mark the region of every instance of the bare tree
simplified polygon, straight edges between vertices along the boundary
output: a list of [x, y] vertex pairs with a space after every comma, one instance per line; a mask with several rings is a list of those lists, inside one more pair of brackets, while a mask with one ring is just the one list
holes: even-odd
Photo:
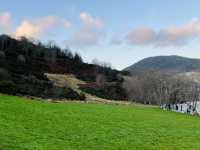
[[98, 74], [96, 78], [96, 84], [101, 87], [103, 87], [104, 86], [106, 82], [106, 78], [105, 75], [101, 74]]
[[176, 77], [159, 72], [153, 71], [150, 71], [142, 73], [139, 75], [133, 76], [124, 81], [124, 87], [129, 95], [129, 99], [133, 101], [134, 101], [147, 104], [156, 104], [160, 105], [167, 104], [176, 104], [188, 101], [191, 101], [193, 104], [193, 108], [196, 109], [197, 102], [199, 99], [200, 87], [199, 83], [196, 83], [189, 79], [185, 77], [175, 76]]

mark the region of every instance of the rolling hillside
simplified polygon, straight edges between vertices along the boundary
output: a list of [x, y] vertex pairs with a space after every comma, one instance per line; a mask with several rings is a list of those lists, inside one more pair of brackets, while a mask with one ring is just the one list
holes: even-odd
[[157, 57], [152, 57], [146, 58], [136, 63], [131, 66], [124, 69], [133, 73], [137, 73], [150, 70], [162, 71], [165, 72], [176, 73], [189, 72], [196, 71], [200, 71], [200, 59], [193, 59], [184, 57], [176, 56], [155, 56]]
[[[5, 94], [18, 95], [24, 95], [47, 98], [58, 99], [64, 99], [85, 100], [85, 95], [74, 90], [77, 89], [76, 83], [80, 81], [91, 83], [96, 82], [99, 77], [107, 82], [115, 82], [117, 85], [113, 87], [116, 89], [122, 88], [122, 80], [123, 79], [119, 78], [120, 71], [113, 69], [108, 66], [95, 64], [89, 64], [83, 61], [81, 56], [77, 53], [73, 53], [68, 49], [63, 49], [55, 44], [44, 44], [40, 42], [34, 42], [26, 38], [22, 38], [16, 39], [12, 37], [5, 35], [0, 35], [0, 92]], [[54, 84], [50, 81], [53, 76], [49, 78], [44, 74], [57, 74], [60, 78], [71, 79], [65, 82], [59, 81], [64, 83], [64, 86], [58, 86], [58, 84]], [[115, 99], [114, 95], [119, 95], [117, 91], [112, 92], [108, 98]], [[63, 75], [69, 74], [67, 78], [65, 78]], [[74, 75], [77, 79], [73, 80]], [[120, 96], [120, 98], [125, 95]], [[102, 89], [105, 87], [101, 87]], [[75, 85], [76, 87], [72, 86]]]
[[2, 95], [0, 95], [0, 149], [5, 150], [97, 150], [101, 149], [106, 150], [155, 150], [181, 150], [185, 149], [190, 150], [195, 150], [200, 149], [200, 129], [199, 131], [200, 121], [198, 117], [184, 115], [172, 112], [165, 112], [155, 107], [139, 105], [117, 105], [91, 104], [70, 102], [66, 103], [53, 103], [38, 101], [33, 101], [18, 97]]

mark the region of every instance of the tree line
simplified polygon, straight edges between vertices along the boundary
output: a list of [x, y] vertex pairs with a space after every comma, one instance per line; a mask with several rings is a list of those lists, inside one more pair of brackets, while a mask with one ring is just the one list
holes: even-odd
[[193, 103], [196, 108], [197, 101], [199, 100], [200, 88], [200, 83], [192, 79], [185, 75], [175, 75], [154, 71], [148, 71], [141, 73], [141, 74], [130, 77], [124, 82], [124, 88], [126, 89], [129, 96], [129, 100], [130, 100], [141, 103], [148, 104], [154, 104], [158, 105], [169, 104], [178, 104], [186, 102], [193, 102]]

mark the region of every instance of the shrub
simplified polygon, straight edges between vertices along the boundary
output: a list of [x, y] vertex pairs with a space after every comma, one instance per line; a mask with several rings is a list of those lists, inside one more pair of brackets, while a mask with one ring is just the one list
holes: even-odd
[[108, 84], [104, 86], [90, 87], [83, 87], [85, 86], [80, 87], [81, 90], [85, 92], [96, 96], [101, 98], [113, 100], [127, 100], [127, 95], [125, 91], [121, 86], [122, 85], [117, 84], [113, 85], [108, 85]]
[[73, 100], [83, 100], [81, 101], [85, 100], [85, 95], [82, 93], [79, 94], [79, 93], [70, 88], [66, 87], [63, 89], [64, 97], [65, 98], [67, 98]]
[[11, 81], [9, 80], [1, 80], [0, 83], [0, 92], [8, 94], [16, 94], [15, 88], [15, 84]]
[[10, 74], [6, 69], [2, 68], [0, 68], [0, 80], [7, 80], [11, 79], [11, 75]]
[[81, 101], [85, 101], [86, 99], [86, 98], [85, 94], [81, 92], [79, 95], [81, 97], [79, 98]]
[[4, 59], [5, 57], [5, 52], [0, 50], [0, 59]]
[[46, 96], [44, 97], [49, 98], [55, 98], [66, 99], [75, 100], [79, 100], [84, 101], [85, 99], [85, 94], [81, 93], [80, 94], [72, 89], [67, 87], [55, 87], [57, 86], [53, 87], [46, 92]]

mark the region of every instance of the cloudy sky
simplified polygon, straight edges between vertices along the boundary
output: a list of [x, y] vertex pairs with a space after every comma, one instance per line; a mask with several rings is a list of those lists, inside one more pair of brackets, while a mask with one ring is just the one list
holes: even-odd
[[59, 0], [55, 1], [45, 0], [1, 0], [0, 7], [0, 33], [5, 33], [17, 38], [23, 36], [40, 40], [45, 42], [50, 41], [54, 41], [62, 47], [66, 47], [81, 54], [86, 62], [90, 62], [96, 58], [102, 61], [110, 62], [114, 68], [122, 69], [145, 57], [160, 55], [178, 55], [190, 57], [200, 58], [200, 0]]

